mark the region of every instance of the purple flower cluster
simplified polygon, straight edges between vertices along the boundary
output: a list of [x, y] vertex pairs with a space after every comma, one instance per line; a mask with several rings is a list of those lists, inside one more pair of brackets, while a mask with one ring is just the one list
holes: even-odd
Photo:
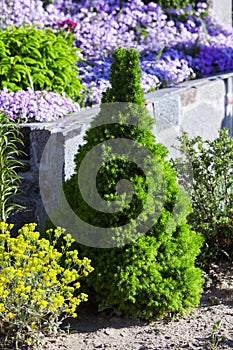
[[146, 5], [140, 0], [123, 1], [119, 0], [56, 0], [45, 8], [41, 0], [3, 0], [0, 8], [1, 28], [10, 24], [18, 26], [23, 23], [40, 24], [45, 27], [50, 26], [59, 30], [63, 29], [74, 33], [76, 46], [81, 48], [83, 61], [78, 63], [79, 67], [79, 73], [82, 83], [87, 89], [86, 104], [99, 103], [103, 92], [110, 86], [109, 77], [112, 53], [117, 46], [136, 48], [140, 53], [141, 58], [140, 63], [142, 71], [141, 83], [145, 92], [166, 86], [172, 86], [189, 79], [214, 73], [228, 70], [233, 68], [233, 32], [232, 28], [219, 23], [211, 11], [209, 16], [206, 16], [207, 4], [199, 2], [195, 11], [190, 5], [180, 10], [168, 9], [164, 12], [159, 5], [153, 2]]
[[16, 92], [10, 92], [6, 89], [0, 90], [0, 110], [10, 117], [19, 120], [23, 122], [46, 122], [55, 120], [66, 115], [70, 113], [75, 112], [81, 110], [78, 104], [73, 102], [70, 98], [66, 97], [65, 94], [60, 95], [56, 93], [52, 92], [42, 91], [33, 91], [31, 88], [26, 91], [20, 90]]
[[18, 27], [24, 24], [39, 24], [43, 26], [51, 25], [51, 24], [65, 19], [65, 14], [52, 4], [48, 5], [44, 10], [43, 3], [41, 0], [1, 0], [0, 5], [0, 28], [5, 29], [9, 26], [14, 26]]
[[102, 93], [109, 85], [109, 75], [111, 63], [111, 56], [114, 49], [119, 46], [136, 48], [140, 52], [142, 75], [141, 83], [145, 92], [166, 86], [171, 86], [195, 77], [208, 75], [217, 71], [223, 71], [233, 68], [233, 33], [232, 28], [226, 27], [218, 22], [212, 13], [210, 17], [205, 17], [207, 5], [203, 3], [197, 4], [197, 10], [193, 10], [191, 6], [178, 10], [171, 9], [164, 12], [159, 5], [152, 2], [146, 5], [140, 0], [134, 0], [121, 3], [121, 1], [85, 0], [69, 2], [69, 11], [67, 11], [67, 1], [55, 0], [54, 4], [77, 24], [75, 36], [77, 45], [82, 50], [84, 61], [79, 63], [79, 70], [82, 83], [89, 89], [89, 95], [86, 102], [100, 103]]

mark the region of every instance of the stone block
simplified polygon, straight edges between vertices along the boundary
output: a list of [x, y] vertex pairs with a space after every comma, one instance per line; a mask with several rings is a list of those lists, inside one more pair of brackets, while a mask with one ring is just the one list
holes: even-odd
[[156, 129], [159, 131], [165, 129], [171, 125], [179, 125], [180, 107], [180, 98], [179, 94], [166, 94], [160, 98], [155, 100], [153, 104], [154, 106], [153, 110], [156, 123]]
[[196, 98], [198, 102], [209, 103], [218, 105], [220, 102], [220, 104], [224, 104], [225, 100], [225, 86], [223, 80], [219, 79], [214, 79], [212, 80], [205, 80], [202, 85], [197, 86], [196, 89], [197, 93]]
[[188, 89], [180, 93], [181, 105], [181, 107], [185, 107], [196, 102], [197, 98], [197, 89], [194, 87], [190, 88], [192, 89]]
[[219, 108], [215, 108], [210, 102], [201, 103], [197, 103], [192, 106], [192, 109], [190, 108], [183, 111], [181, 121], [181, 130], [186, 131], [190, 137], [198, 136], [199, 135], [205, 139], [213, 139], [218, 136], [218, 132], [221, 127], [223, 117], [224, 109]]
[[50, 131], [43, 128], [39, 129], [38, 127], [38, 129], [34, 129], [31, 131], [30, 138], [31, 145], [30, 147], [31, 153], [31, 157], [33, 153], [34, 160], [34, 164], [39, 164], [46, 144], [48, 140], [51, 135], [51, 133]]
[[181, 155], [180, 154], [175, 148], [177, 145], [178, 147], [179, 142], [177, 138], [180, 136], [180, 128], [179, 126], [175, 126], [171, 125], [165, 129], [159, 131], [157, 130], [154, 131], [156, 137], [156, 141], [162, 143], [168, 150], [169, 154], [169, 158], [176, 158]]

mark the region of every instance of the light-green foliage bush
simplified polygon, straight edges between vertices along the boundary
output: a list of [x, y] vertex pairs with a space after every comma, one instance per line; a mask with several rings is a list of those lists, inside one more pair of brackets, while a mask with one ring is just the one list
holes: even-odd
[[45, 90], [60, 93], [64, 92], [70, 97], [75, 99], [80, 103], [81, 97], [82, 86], [78, 77], [78, 69], [76, 64], [80, 57], [77, 53], [78, 50], [72, 42], [72, 35], [70, 32], [68, 41], [61, 35], [56, 35], [51, 28], [45, 29], [39, 29], [33, 26], [23, 26], [18, 28], [12, 27], [5, 30], [0, 30], [0, 87], [2, 90], [5, 86], [10, 91], [25, 90], [29, 87], [35, 90]]
[[193, 210], [189, 215], [188, 220], [194, 230], [203, 234], [205, 238], [206, 243], [203, 247], [202, 254], [202, 258], [215, 258], [223, 253], [227, 254], [232, 260], [233, 256], [233, 160], [233, 138], [228, 135], [227, 129], [219, 131], [219, 135], [216, 139], [204, 141], [200, 136], [190, 139], [185, 132], [179, 140], [181, 144], [179, 149], [186, 158], [176, 160], [175, 164], [180, 170], [180, 174], [186, 175], [180, 179], [191, 199]]
[[[90, 264], [90, 260], [86, 258], [79, 259], [77, 250], [69, 250], [73, 240], [70, 235], [64, 235], [64, 230], [60, 228], [46, 232], [48, 239], [40, 238], [40, 233], [35, 230], [36, 224], [27, 224], [20, 229], [16, 238], [12, 238], [10, 234], [13, 225], [2, 222], [0, 222], [0, 342], [0, 348], [3, 349], [10, 345], [17, 349], [27, 346], [39, 345], [41, 338], [45, 335], [50, 335], [57, 331], [60, 324], [63, 319], [71, 316], [76, 318], [76, 309], [80, 303], [87, 300], [87, 295], [79, 292], [81, 278], [86, 277], [93, 269]], [[63, 245], [60, 252], [54, 247], [62, 236], [63, 238]]]
[[[135, 49], [129, 49], [117, 48], [114, 53], [110, 79], [112, 87], [106, 91], [100, 113], [95, 118], [85, 136], [86, 143], [80, 147], [75, 159], [76, 165], [76, 173], [63, 186], [70, 205], [75, 213], [83, 220], [96, 227], [116, 227], [113, 239], [117, 247], [109, 248], [98, 248], [79, 245], [79, 253], [87, 255], [92, 259], [95, 270], [91, 275], [87, 282], [91, 296], [101, 307], [110, 307], [126, 316], [138, 316], [144, 318], [169, 316], [173, 313], [184, 313], [191, 309], [199, 303], [202, 284], [201, 270], [195, 267], [195, 260], [200, 251], [202, 237], [191, 230], [186, 221], [186, 216], [191, 210], [189, 201], [181, 190], [176, 180], [176, 174], [167, 158], [168, 152], [164, 146], [156, 142], [151, 130], [153, 121], [144, 105], [143, 91], [140, 86], [139, 54]], [[105, 163], [105, 155], [115, 151], [108, 147], [103, 147], [102, 165], [97, 175], [96, 186], [101, 197], [109, 203], [119, 200], [117, 186], [119, 179], [129, 179], [134, 189], [132, 200], [125, 208], [114, 213], [101, 212], [89, 206], [82, 197], [78, 179], [80, 167], [84, 159], [95, 146], [104, 141], [120, 138], [119, 143], [131, 159], [132, 155], [130, 149], [125, 149], [125, 140], [132, 140], [138, 148], [138, 156], [146, 166], [149, 172], [155, 173], [156, 177], [152, 183], [147, 178], [139, 165], [129, 161], [124, 157], [114, 157], [109, 161]], [[139, 216], [149, 196], [148, 190], [149, 186], [155, 197], [147, 209], [147, 213], [142, 220], [134, 226], [134, 231], [125, 233], [123, 239], [127, 236], [131, 242], [122, 245], [122, 232], [119, 226], [134, 222]], [[152, 218], [151, 228], [144, 234], [137, 235], [143, 225]], [[150, 163], [144, 155], [143, 147], [151, 152]], [[106, 102], [122, 102], [123, 106], [119, 112], [117, 105]], [[86, 176], [91, 176], [93, 169], [90, 161], [90, 169]], [[111, 124], [103, 123], [105, 119], [112, 120]], [[123, 193], [123, 198], [127, 198], [127, 193]], [[159, 218], [155, 214], [160, 210]]]

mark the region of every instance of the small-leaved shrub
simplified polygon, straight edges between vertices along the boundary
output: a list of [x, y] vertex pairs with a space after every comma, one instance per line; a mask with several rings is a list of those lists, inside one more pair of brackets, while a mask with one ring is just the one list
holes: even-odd
[[[70, 247], [73, 242], [71, 235], [65, 234], [63, 229], [57, 228], [46, 232], [48, 239], [40, 238], [40, 233], [35, 230], [36, 224], [31, 223], [24, 226], [19, 230], [16, 238], [11, 238], [10, 231], [13, 225], [11, 225], [0, 221], [0, 336], [1, 340], [0, 343], [3, 348], [11, 344], [17, 349], [22, 346], [39, 344], [42, 336], [52, 334], [57, 331], [60, 324], [63, 319], [70, 316], [76, 317], [76, 309], [80, 303], [87, 300], [87, 294], [77, 292], [80, 287], [80, 282], [81, 278], [86, 277], [93, 269], [88, 258], [79, 259], [77, 250], [70, 250]], [[54, 247], [62, 235], [63, 239], [63, 245], [59, 253]]]
[[[81, 96], [82, 86], [78, 77], [78, 70], [76, 63], [81, 59], [78, 54], [78, 50], [70, 40], [66, 40], [63, 35], [56, 35], [52, 28], [43, 29], [39, 29], [33, 26], [23, 26], [18, 28], [10, 27], [5, 30], [0, 30], [0, 89], [6, 87], [9, 91], [26, 90], [31, 87], [34, 90], [42, 90], [51, 91], [59, 93], [65, 92], [70, 97], [75, 99], [76, 101], [81, 102]], [[73, 33], [69, 33], [70, 39]]]
[[181, 144], [178, 148], [185, 157], [175, 160], [175, 166], [179, 168], [179, 173], [184, 175], [179, 179], [188, 193], [191, 199], [193, 210], [189, 215], [188, 220], [194, 230], [203, 234], [206, 243], [203, 247], [202, 253], [203, 258], [215, 258], [223, 253], [233, 259], [233, 160], [233, 138], [229, 136], [227, 128], [219, 131], [219, 136], [213, 140], [208, 140], [204, 141], [200, 136], [189, 139], [187, 133], [183, 133], [179, 140]]
[[[110, 248], [101, 248], [79, 245], [79, 251], [92, 259], [95, 270], [87, 282], [92, 297], [100, 306], [113, 308], [117, 312], [129, 316], [137, 316], [145, 319], [167, 316], [173, 313], [184, 313], [198, 305], [203, 282], [201, 270], [195, 267], [195, 260], [200, 251], [202, 237], [191, 230], [186, 221], [186, 216], [191, 210], [189, 201], [181, 190], [176, 180], [176, 174], [167, 158], [168, 152], [164, 146], [156, 142], [152, 132], [153, 121], [144, 105], [144, 98], [140, 83], [139, 53], [134, 49], [124, 49], [119, 47], [114, 52], [110, 78], [112, 87], [104, 95], [100, 113], [95, 118], [85, 136], [86, 143], [80, 146], [75, 158], [76, 172], [63, 186], [70, 205], [78, 217], [94, 226], [103, 228], [102, 235], [96, 236], [97, 243], [111, 238], [116, 247]], [[110, 205], [114, 202], [122, 201], [119, 211], [112, 213], [97, 210], [89, 205], [82, 196], [78, 178], [83, 160], [98, 144], [102, 144], [101, 165], [96, 177], [96, 187], [100, 196]], [[133, 195], [130, 202], [125, 205], [128, 193], [122, 187], [122, 193], [118, 192], [118, 182], [122, 179], [127, 179], [133, 185]], [[105, 141], [118, 139], [117, 147], [124, 152], [124, 157], [114, 153], [114, 147], [106, 146]], [[95, 158], [89, 164], [86, 176], [89, 181], [95, 181], [90, 177], [95, 171]], [[114, 228], [112, 237], [105, 237], [104, 228]], [[143, 233], [143, 228], [147, 222], [152, 222], [150, 228]], [[156, 176], [151, 180], [145, 173], [145, 169]], [[132, 225], [126, 233], [122, 228], [129, 223]], [[147, 210], [142, 217], [139, 216], [147, 204]], [[133, 142], [136, 149], [131, 149], [129, 140]], [[123, 244], [126, 237], [131, 240], [127, 244]], [[144, 150], [150, 151], [150, 158]], [[144, 171], [139, 165], [144, 164]], [[88, 195], [92, 196], [91, 188]], [[139, 164], [131, 159], [137, 159]]]

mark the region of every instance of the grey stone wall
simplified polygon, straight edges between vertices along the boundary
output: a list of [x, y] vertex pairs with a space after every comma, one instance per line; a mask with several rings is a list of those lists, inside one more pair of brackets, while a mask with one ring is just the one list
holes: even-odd
[[[23, 179], [21, 188], [22, 192], [17, 201], [24, 205], [25, 209], [12, 216], [11, 221], [18, 227], [25, 223], [32, 222], [37, 222], [41, 230], [47, 216], [41, 197], [42, 193], [44, 204], [52, 195], [56, 202], [59, 202], [60, 185], [55, 180], [58, 176], [64, 180], [70, 177], [74, 171], [74, 157], [80, 144], [84, 142], [83, 137], [93, 118], [99, 111], [99, 107], [95, 106], [53, 122], [45, 123], [34, 123], [21, 125], [24, 136], [25, 149], [26, 155], [23, 160], [26, 165], [22, 173]], [[191, 81], [181, 84], [175, 88], [167, 88], [146, 94], [147, 107], [150, 113], [154, 117], [156, 122], [153, 131], [157, 139], [168, 147], [171, 157], [176, 157], [176, 152], [172, 146], [178, 142], [176, 138], [180, 135], [183, 130], [187, 131], [191, 137], [199, 135], [207, 139], [214, 139], [218, 134], [218, 130], [222, 127], [232, 127], [233, 85], [233, 72], [228, 74], [218, 75], [204, 79]], [[48, 171], [54, 180], [52, 185], [46, 178]]]
[[233, 89], [233, 73], [226, 73], [228, 74], [217, 75], [204, 79], [189, 81], [179, 85], [180, 87], [163, 89], [147, 94], [147, 101], [152, 104], [153, 115], [156, 121], [154, 132], [158, 140], [167, 146], [170, 152], [171, 156], [175, 157], [177, 153], [172, 146], [177, 144], [177, 137], [184, 131], [188, 132], [189, 136], [192, 137], [199, 135], [206, 139], [213, 139], [217, 137], [219, 128], [228, 127], [233, 133], [232, 125], [233, 97], [232, 93]]
[[[42, 123], [30, 123], [21, 125], [21, 130], [24, 136], [23, 139], [25, 146], [23, 150], [26, 155], [21, 158], [25, 166], [20, 174], [22, 177], [22, 182], [20, 190], [20, 195], [16, 197], [16, 201], [24, 207], [24, 210], [19, 210], [12, 215], [9, 221], [15, 224], [15, 231], [24, 224], [30, 222], [34, 222], [38, 223], [38, 228], [42, 229], [47, 216], [41, 197], [40, 175], [43, 180], [43, 174], [46, 174], [50, 168], [50, 173], [54, 174], [54, 180], [60, 173], [64, 180], [70, 177], [74, 170], [74, 156], [77, 151], [78, 147], [83, 141], [83, 137], [93, 118], [98, 112], [99, 108], [95, 107], [81, 111], [81, 113], [70, 115], [54, 122]], [[51, 189], [50, 183], [46, 188], [48, 199], [52, 195], [57, 197], [57, 201], [59, 201], [59, 193], [60, 189], [56, 187], [56, 181], [54, 181]], [[46, 194], [44, 194], [44, 202], [46, 199]], [[40, 161], [43, 156], [43, 162]]]

